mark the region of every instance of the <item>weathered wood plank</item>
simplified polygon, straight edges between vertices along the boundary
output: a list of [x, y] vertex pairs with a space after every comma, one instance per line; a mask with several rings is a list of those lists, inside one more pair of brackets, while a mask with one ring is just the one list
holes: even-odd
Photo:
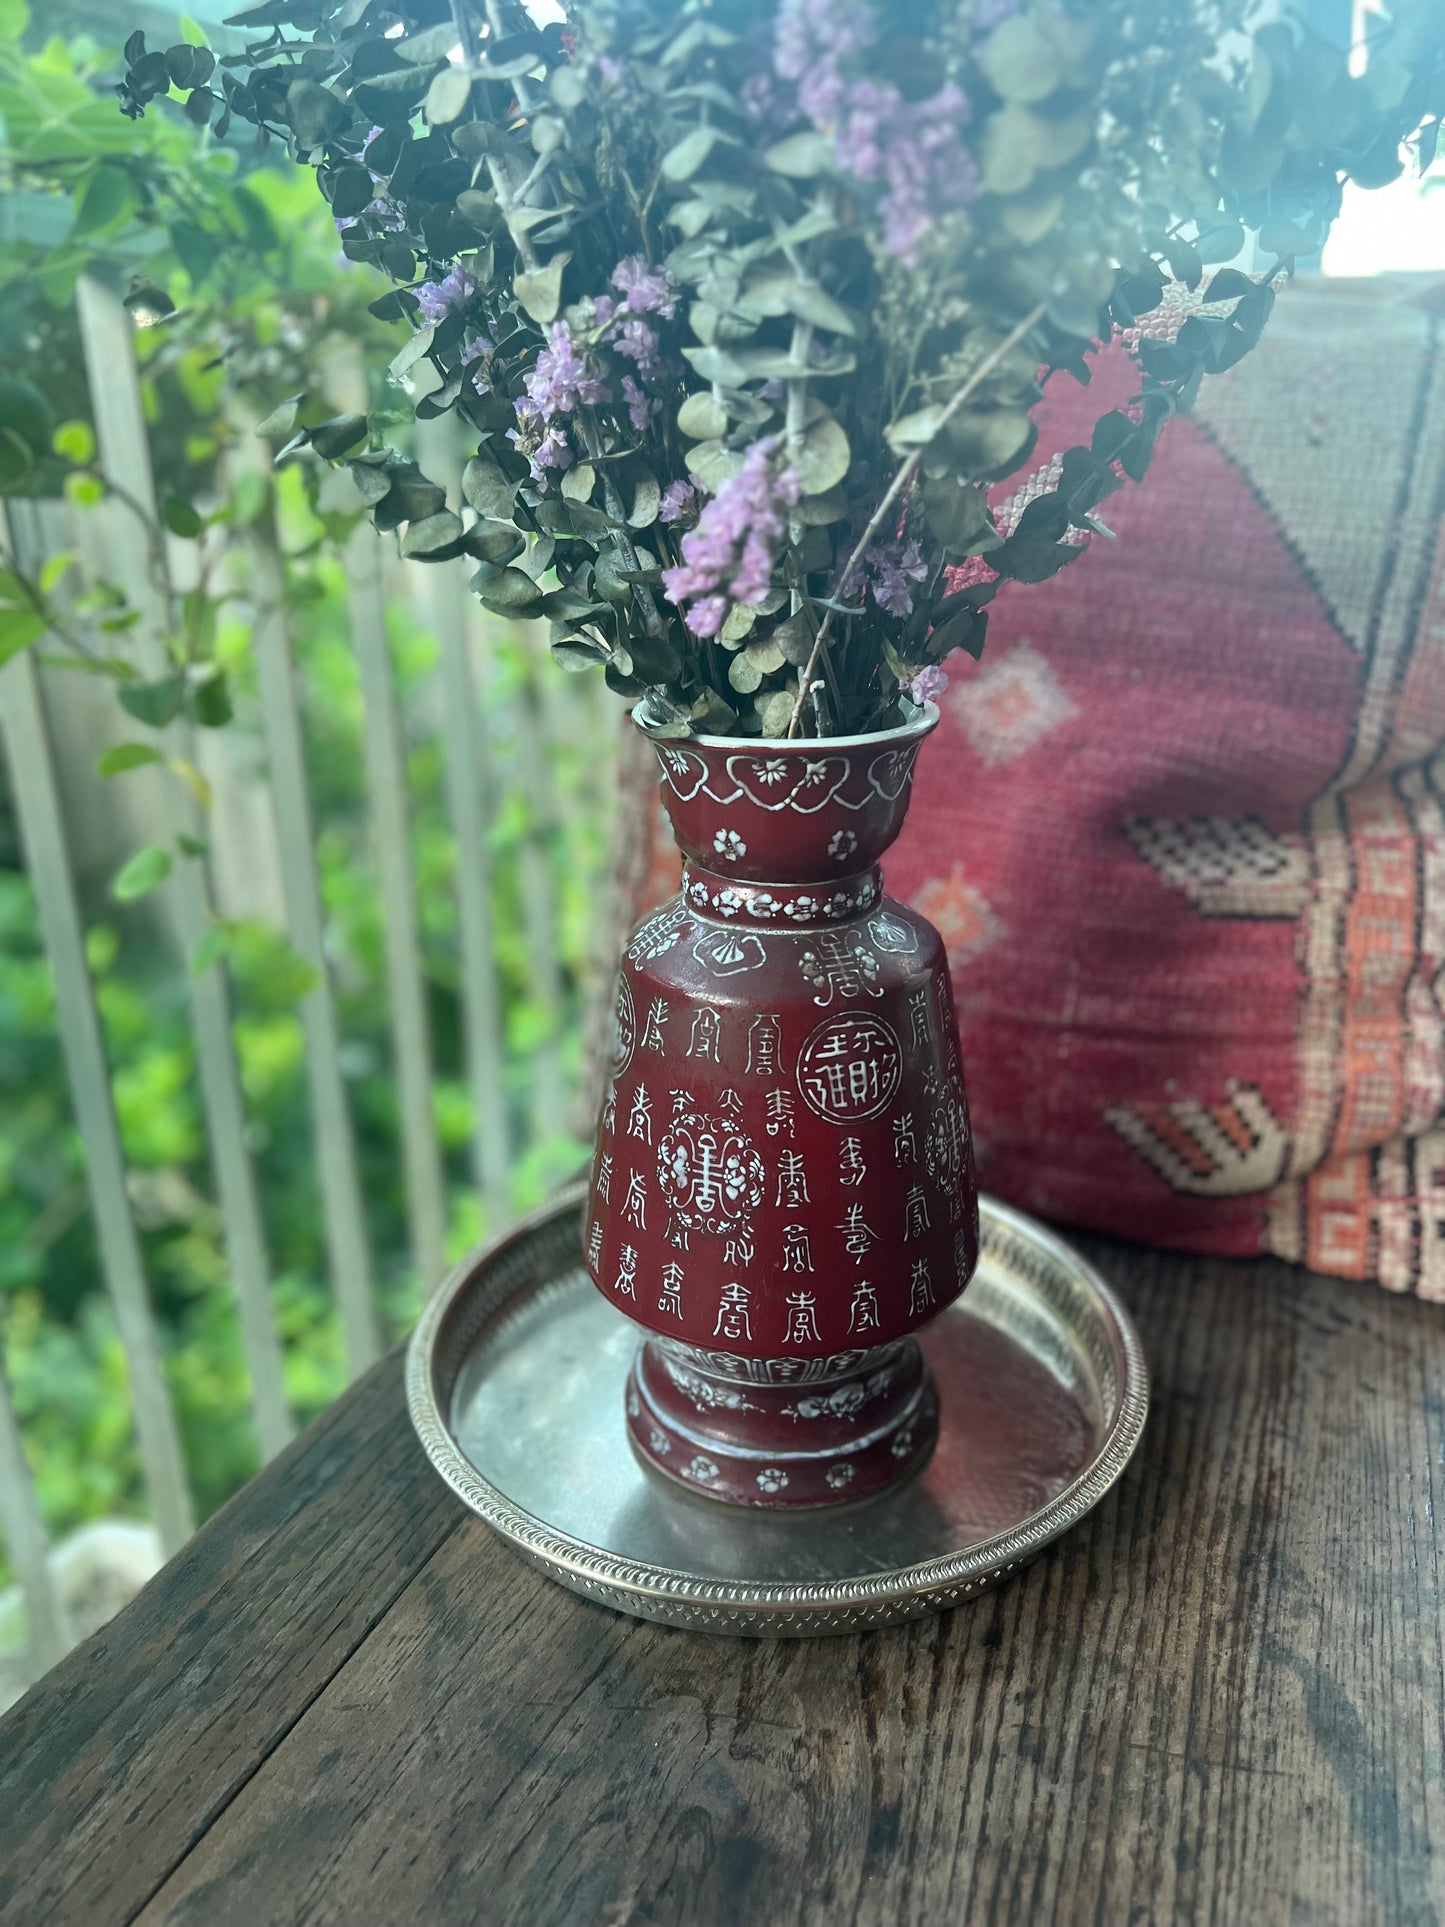
[[417, 1477], [417, 1449], [401, 1404], [399, 1363], [394, 1355], [371, 1372], [206, 1525], [125, 1612], [48, 1673], [0, 1723], [0, 1921], [92, 1927], [131, 1920], [248, 1780], [458, 1523], [461, 1508], [436, 1479]]
[[[1436, 1921], [1445, 1835], [1445, 1687], [1432, 1482], [1445, 1458], [1445, 1327], [1437, 1309], [1265, 1265], [1231, 1266], [1095, 1247], [1137, 1311], [1155, 1378], [1155, 1408], [1136, 1462], [1100, 1513], [1006, 1588], [948, 1616], [887, 1632], [811, 1643], [711, 1640], [628, 1621], [556, 1590], [470, 1522], [377, 1588], [363, 1549], [349, 1575], [353, 1594], [390, 1592], [367, 1637], [337, 1643], [328, 1680], [300, 1630], [266, 1615], [268, 1669], [289, 1655], [309, 1684], [262, 1759], [246, 1707], [211, 1706], [199, 1650], [194, 1750], [178, 1746], [167, 1772], [195, 1815], [189, 1839], [138, 1915], [148, 1924], [597, 1921], [770, 1923], [1299, 1921], [1318, 1927]], [[137, 1853], [159, 1866], [123, 1787], [88, 1813], [83, 1838], [47, 1829], [48, 1862], [85, 1857], [87, 1902]], [[85, 1716], [71, 1703], [49, 1766], [0, 1780], [0, 1852], [33, 1869], [40, 1777], [87, 1750]], [[374, 1491], [371, 1526], [424, 1500], [430, 1474], [417, 1453]], [[164, 1575], [150, 1604], [189, 1625], [188, 1592]], [[336, 1449], [367, 1437], [359, 1405], [330, 1417]], [[220, 1781], [217, 1758], [233, 1731], [253, 1768]], [[113, 1904], [77, 1911], [78, 1886], [53, 1919], [130, 1920]], [[21, 1784], [30, 1820], [9, 1821], [7, 1787]], [[289, 1460], [249, 1489], [283, 1494]]]

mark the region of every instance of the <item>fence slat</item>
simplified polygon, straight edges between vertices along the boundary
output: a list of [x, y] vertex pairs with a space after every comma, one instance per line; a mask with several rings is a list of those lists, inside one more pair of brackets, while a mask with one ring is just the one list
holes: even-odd
[[[564, 1004], [556, 899], [556, 865], [559, 859], [555, 789], [555, 712], [538, 687], [538, 667], [530, 636], [524, 630], [519, 636], [524, 676], [519, 693], [518, 753], [516, 769], [527, 804], [527, 825], [520, 854], [521, 910], [533, 975], [531, 993], [542, 1014], [542, 1036], [529, 1064], [534, 1142], [540, 1143], [565, 1131], [569, 1120], [561, 1057]], [[492, 640], [483, 629], [483, 647]]]
[[[282, 1353], [270, 1298], [270, 1268], [252, 1161], [246, 1143], [246, 1118], [232, 1036], [229, 977], [221, 960], [190, 982], [200, 1087], [223, 1226], [228, 1269], [234, 1286], [244, 1352], [252, 1384], [252, 1407], [260, 1453], [269, 1459], [293, 1436], [294, 1426], [284, 1392]], [[102, 468], [156, 522], [156, 499], [133, 344], [133, 324], [115, 295], [84, 277], [77, 288], [77, 310]], [[106, 507], [111, 518], [110, 571], [143, 615], [139, 645], [145, 672], [159, 676], [169, 668], [160, 639], [160, 589], [150, 576], [148, 537], [142, 523], [123, 500], [113, 499]], [[187, 964], [212, 928], [207, 875], [201, 859], [179, 864], [167, 886]], [[195, 762], [190, 729], [178, 720], [164, 733], [167, 752]], [[177, 784], [176, 811], [181, 829], [200, 831], [199, 812]]]
[[284, 611], [284, 570], [274, 522], [266, 515], [253, 522], [249, 552], [255, 595], [253, 645], [278, 832], [282, 889], [291, 944], [315, 972], [315, 984], [300, 1001], [314, 1143], [332, 1288], [339, 1311], [348, 1366], [354, 1378], [378, 1358], [381, 1344], [374, 1301], [371, 1253], [353, 1129], [341, 1066], [340, 1031], [324, 939], [324, 921], [292, 648]]
[[[503, 998], [494, 942], [492, 906], [493, 868], [489, 834], [496, 815], [497, 793], [469, 651], [469, 623], [475, 601], [467, 587], [467, 565], [454, 563], [409, 566], [441, 648], [439, 677], [446, 805], [456, 847], [456, 886], [461, 959], [461, 995], [467, 1080], [473, 1103], [472, 1161], [475, 1180], [488, 1212], [488, 1235], [496, 1235], [509, 1220], [512, 1132], [507, 1100]], [[417, 449], [423, 468], [458, 501], [460, 489], [460, 463], [455, 432], [444, 418], [418, 424]]]
[[368, 523], [361, 524], [347, 549], [349, 627], [358, 662], [364, 709], [364, 751], [383, 911], [383, 928], [395, 1070], [398, 1088], [402, 1152], [413, 1260], [425, 1291], [439, 1283], [445, 1264], [445, 1181], [432, 1104], [432, 1059], [424, 977], [417, 929], [416, 886], [409, 833], [404, 750], [385, 624], [385, 591], [379, 539]]
[[172, 1553], [192, 1534], [194, 1522], [179, 1437], [156, 1343], [140, 1249], [126, 1190], [124, 1161], [60, 812], [60, 800], [34, 663], [21, 652], [0, 673], [0, 711], [26, 858], [53, 978], [59, 1026], [77, 1121], [81, 1132], [103, 1270], [130, 1379], [135, 1428], [145, 1477], [163, 1544]]
[[0, 1526], [26, 1609], [31, 1674], [37, 1678], [63, 1656], [67, 1648], [58, 1596], [48, 1563], [45, 1533], [6, 1378], [0, 1360]]

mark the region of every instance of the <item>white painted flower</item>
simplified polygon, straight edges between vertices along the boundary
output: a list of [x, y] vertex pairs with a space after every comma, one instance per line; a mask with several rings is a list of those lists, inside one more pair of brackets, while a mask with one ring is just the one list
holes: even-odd
[[775, 1467], [767, 1467], [757, 1473], [756, 1482], [760, 1489], [769, 1494], [778, 1492], [789, 1484], [788, 1474], [783, 1470]]
[[738, 832], [730, 829], [722, 829], [716, 833], [713, 841], [715, 851], [727, 861], [734, 862], [745, 856], [747, 846]]
[[777, 915], [782, 906], [778, 899], [765, 891], [754, 895], [751, 901], [752, 914], [762, 919], [770, 919]]
[[713, 900], [713, 908], [717, 914], [726, 917], [731, 917], [739, 913], [745, 906], [745, 900], [739, 892], [730, 888], [724, 888]]
[[826, 1475], [826, 1481], [833, 1490], [841, 1490], [851, 1483], [854, 1476], [854, 1468], [851, 1464], [840, 1462], [830, 1467]]
[[757, 782], [770, 786], [786, 780], [789, 774], [788, 759], [780, 757], [775, 757], [755, 762], [752, 766], [752, 775]]
[[827, 846], [829, 855], [839, 862], [845, 860], [856, 851], [858, 844], [857, 834], [848, 829], [840, 829], [833, 835]]
[[637, 1418], [640, 1412], [640, 1403], [635, 1389], [629, 1388], [627, 1400], [627, 1409], [630, 1417]]
[[671, 1442], [659, 1428], [655, 1425], [650, 1428], [649, 1441], [651, 1450], [659, 1456], [667, 1456], [671, 1450]]
[[818, 901], [809, 895], [801, 895], [785, 906], [785, 913], [794, 921], [806, 921], [817, 915], [820, 907]]
[[700, 880], [696, 880], [689, 885], [689, 894], [696, 903], [705, 904], [709, 901], [709, 892], [706, 884]]
[[684, 1469], [684, 1475], [700, 1483], [709, 1483], [717, 1479], [719, 1469], [716, 1463], [699, 1454]]
[[912, 1451], [914, 1442], [913, 1433], [911, 1427], [898, 1432], [891, 1445], [891, 1452], [894, 1457], [900, 1459], [905, 1457]]

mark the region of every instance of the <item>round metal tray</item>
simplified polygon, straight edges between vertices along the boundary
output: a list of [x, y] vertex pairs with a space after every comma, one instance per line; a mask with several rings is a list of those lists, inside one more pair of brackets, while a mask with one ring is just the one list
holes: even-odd
[[647, 1472], [630, 1447], [623, 1418], [624, 1381], [640, 1334], [593, 1289], [581, 1263], [582, 1185], [574, 1186], [462, 1264], [443, 1285], [419, 1320], [408, 1350], [407, 1389], [412, 1421], [433, 1464], [467, 1505], [553, 1579], [612, 1608], [688, 1629], [741, 1634], [814, 1635], [882, 1625], [954, 1606], [1012, 1573], [1097, 1504], [1125, 1468], [1146, 1418], [1148, 1379], [1129, 1315], [1095, 1272], [1061, 1240], [1021, 1213], [984, 1199], [980, 1267], [963, 1298], [920, 1336], [941, 1395], [940, 1443], [913, 1482], [858, 1505], [780, 1516], [725, 1507]]

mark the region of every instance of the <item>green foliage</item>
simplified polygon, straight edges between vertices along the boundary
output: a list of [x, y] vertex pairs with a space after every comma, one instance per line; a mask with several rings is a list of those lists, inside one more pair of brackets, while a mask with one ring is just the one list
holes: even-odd
[[[176, 718], [257, 734], [251, 590], [223, 553], [278, 516], [285, 599], [294, 621], [312, 801], [351, 1103], [387, 1332], [397, 1335], [415, 1312], [371, 825], [340, 547], [361, 509], [321, 508], [316, 465], [269, 474], [237, 462], [255, 450], [251, 427], [283, 391], [317, 390], [340, 343], [384, 340], [361, 276], [339, 263], [331, 220], [295, 171], [241, 170], [191, 122], [127, 129], [95, 88], [106, 58], [82, 41], [36, 49], [17, 37], [0, 44], [0, 113], [26, 137], [2, 155], [22, 237], [0, 255], [0, 339], [13, 380], [0, 388], [0, 458], [17, 445], [16, 493], [66, 495], [77, 513], [76, 551], [27, 570], [11, 555], [0, 569], [0, 657], [45, 638], [47, 659], [114, 682], [124, 736], [99, 762], [107, 781], [130, 785], [147, 769], [207, 803], [204, 781], [163, 733]], [[46, 962], [0, 779], [0, 1346], [51, 1532], [144, 1503], [123, 1360], [104, 1290]], [[92, 965], [152, 1305], [200, 1513], [212, 1511], [256, 1465], [246, 1375], [197, 1086], [186, 975], [147, 893], [207, 839], [168, 831], [94, 884], [85, 900]], [[312, 969], [273, 928], [218, 919], [186, 968], [229, 972], [234, 1034], [273, 1272], [272, 1303], [284, 1341], [287, 1395], [301, 1421], [318, 1412], [345, 1383], [315, 1185], [299, 1001], [315, 984]], [[445, 819], [441, 762], [426, 701], [437, 645], [406, 610], [388, 611], [409, 750], [409, 786], [453, 1252], [487, 1232], [468, 1172], [473, 1113], [463, 1077], [454, 841]], [[99, 465], [71, 296], [82, 270], [143, 292], [132, 308], [162, 317], [136, 335], [161, 515], [153, 521], [108, 492]], [[557, 824], [539, 833], [519, 798], [496, 835], [496, 918], [516, 929], [522, 867], [541, 848], [560, 879], [561, 957], [573, 1037], [596, 879], [607, 858], [594, 766], [580, 745], [556, 759]], [[521, 938], [509, 934], [501, 947], [510, 1104], [522, 1144], [531, 1121], [528, 1063], [542, 1023]], [[493, 724], [496, 769], [515, 785], [524, 746], [507, 723], [534, 677], [534, 654], [521, 635], [499, 638]], [[144, 610], [94, 568], [104, 548], [86, 514], [100, 503], [130, 518], [147, 577]], [[517, 1209], [534, 1202], [583, 1155], [563, 1125], [528, 1146], [514, 1186]], [[160, 638], [165, 666], [142, 676], [134, 658], [138, 634]], [[167, 567], [167, 546], [189, 552], [183, 590]], [[318, 426], [334, 409], [297, 411]], [[183, 222], [215, 243], [204, 254]], [[116, 198], [117, 169], [136, 191]]]
[[[415, 327], [389, 373], [412, 386], [421, 416], [454, 410], [477, 437], [462, 514], [362, 417], [288, 421], [285, 450], [345, 461], [376, 522], [422, 559], [472, 554], [482, 602], [509, 615], [547, 614], [565, 667], [604, 664], [607, 682], [664, 731], [857, 730], [889, 720], [903, 679], [954, 647], [981, 648], [988, 603], [1002, 581], [1039, 582], [1073, 558], [1110, 492], [1145, 473], [1161, 423], [1259, 338], [1279, 276], [1320, 245], [1347, 179], [1380, 186], [1401, 171], [1403, 140], [1430, 141], [1445, 97], [1445, 19], [1434, 0], [1396, 0], [1359, 79], [1342, 51], [1296, 20], [1248, 31], [1247, 8], [1214, 0], [1027, 0], [984, 31], [966, 0], [842, 0], [830, 11], [787, 0], [572, 0], [566, 25], [536, 26], [516, 1], [421, 0], [401, 25], [383, 1], [269, 0], [236, 23], [262, 32], [185, 111], [258, 127], [311, 169], [338, 219], [344, 251], [393, 283], [372, 311]], [[1138, 403], [1068, 455], [1064, 481], [1006, 529], [993, 522], [982, 492], [1028, 459], [1040, 368], [1085, 375], [1091, 343], [1156, 311], [1171, 277], [1200, 297], [1177, 336], [1141, 347]], [[766, 555], [772, 576], [715, 561], [724, 516], [703, 509], [713, 561], [684, 541], [690, 518], [628, 512], [688, 478], [720, 507], [752, 449], [794, 512]], [[133, 36], [122, 102], [131, 115], [177, 86], [172, 62]], [[616, 313], [626, 261], [655, 277], [631, 309], [659, 351], [637, 357]], [[1259, 278], [1204, 270], [1236, 253], [1249, 228], [1276, 264]], [[557, 385], [558, 356], [585, 371], [586, 390]], [[1230, 27], [1248, 52], [1227, 66], [1216, 56]]]

